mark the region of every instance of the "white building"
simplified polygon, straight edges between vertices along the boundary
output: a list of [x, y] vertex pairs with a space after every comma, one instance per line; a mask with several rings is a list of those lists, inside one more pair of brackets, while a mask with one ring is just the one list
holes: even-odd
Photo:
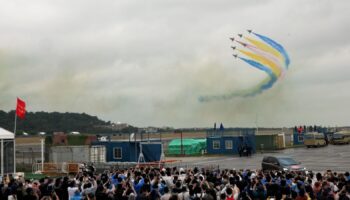
[[15, 165], [14, 148], [15, 150], [14, 134], [11, 132], [0, 127], [0, 173], [1, 177], [5, 177], [3, 176], [10, 173], [15, 173]]

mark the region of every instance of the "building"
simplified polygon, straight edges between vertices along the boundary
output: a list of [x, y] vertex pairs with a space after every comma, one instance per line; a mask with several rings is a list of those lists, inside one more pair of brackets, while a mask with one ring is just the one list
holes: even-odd
[[14, 134], [11, 132], [0, 127], [0, 170], [1, 176], [2, 178], [5, 174], [12, 173], [16, 172], [15, 156], [14, 151], [15, 147]]
[[111, 141], [109, 142], [97, 141], [93, 142], [91, 146], [90, 157], [91, 162], [137, 162], [140, 157], [140, 153], [142, 150], [143, 157], [145, 162], [159, 161], [162, 153], [162, 145], [160, 141], [145, 142], [135, 141]]
[[255, 143], [255, 129], [243, 128], [233, 128], [235, 129], [223, 130], [216, 130], [208, 131], [207, 134], [207, 153], [210, 154], [236, 154], [240, 153], [238, 151], [239, 147], [247, 145], [248, 146], [252, 149], [252, 153], [256, 152]]

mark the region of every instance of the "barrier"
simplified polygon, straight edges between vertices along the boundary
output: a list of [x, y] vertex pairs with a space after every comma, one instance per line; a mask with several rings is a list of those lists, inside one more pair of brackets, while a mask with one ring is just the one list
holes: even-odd
[[182, 162], [181, 160], [163, 160], [163, 161], [147, 162], [138, 163], [136, 166], [137, 167], [155, 167], [162, 168], [170, 164], [172, 164]]
[[43, 166], [43, 170], [42, 168], [42, 164], [40, 163], [35, 163], [33, 166], [33, 172], [36, 173], [40, 173], [53, 176], [57, 175], [70, 174], [75, 174], [79, 173], [80, 169], [80, 164], [78, 163], [68, 163], [64, 162], [62, 163], [44, 163]]

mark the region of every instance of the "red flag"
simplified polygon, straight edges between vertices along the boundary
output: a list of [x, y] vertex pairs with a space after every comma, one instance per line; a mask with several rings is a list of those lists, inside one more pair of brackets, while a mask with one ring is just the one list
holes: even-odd
[[24, 101], [18, 98], [17, 99], [16, 115], [21, 119], [24, 119], [25, 118], [25, 114], [26, 112], [25, 107], [26, 105]]

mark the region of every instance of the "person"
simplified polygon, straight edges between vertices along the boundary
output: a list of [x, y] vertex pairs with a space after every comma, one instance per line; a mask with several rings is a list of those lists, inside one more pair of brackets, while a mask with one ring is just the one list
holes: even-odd
[[89, 200], [96, 200], [96, 198], [94, 194], [92, 193], [90, 193], [88, 194], [86, 199]]
[[74, 180], [69, 183], [69, 187], [67, 188], [68, 194], [68, 199], [71, 200], [72, 197], [75, 196], [75, 192], [78, 191], [79, 193], [79, 189], [76, 185], [76, 183]]
[[161, 196], [161, 200], [169, 200], [169, 199], [171, 196], [170, 192], [169, 194], [169, 189], [170, 188], [166, 187], [164, 189], [164, 195]]
[[251, 156], [252, 152], [252, 148], [248, 145], [246, 146], [247, 150], [247, 157], [250, 156]]
[[296, 196], [296, 200], [309, 200], [310, 199], [306, 192], [304, 188], [300, 189], [300, 190], [297, 197]]
[[[0, 200], [44, 200], [113, 200], [117, 199], [126, 200], [147, 200], [151, 199], [168, 200], [172, 199], [181, 200], [199, 199], [206, 200], [219, 199], [223, 200], [232, 199], [242, 200], [269, 199], [331, 199], [348, 200], [350, 195], [350, 184], [348, 180], [349, 173], [337, 173], [329, 170], [325, 174], [309, 172], [305, 174], [291, 171], [272, 171], [250, 170], [216, 169], [214, 170], [194, 168], [183, 169], [171, 168], [167, 168], [168, 176], [164, 176], [166, 170], [149, 167], [144, 168], [133, 168], [126, 170], [115, 170], [111, 173], [94, 174], [94, 176], [80, 174], [74, 178], [62, 177], [55, 179], [45, 178], [38, 180], [7, 180], [0, 183]], [[57, 198], [50, 192], [55, 191], [59, 194], [65, 191], [67, 196], [62, 198]], [[70, 198], [68, 198], [68, 187], [64, 190], [62, 186], [65, 182], [69, 183], [69, 192], [73, 191]], [[142, 178], [143, 180], [138, 194], [133, 186], [139, 184]], [[166, 186], [166, 182], [163, 177], [169, 178], [173, 184], [170, 187]], [[183, 178], [179, 178], [180, 172], [184, 172]], [[110, 180], [117, 177], [118, 180], [114, 183]], [[16, 197], [12, 196], [14, 191], [16, 192]], [[168, 192], [173, 190], [175, 194]]]
[[248, 157], [248, 146], [249, 145], [245, 144], [243, 150], [244, 155]]
[[16, 193], [13, 189], [11, 189], [10, 194], [8, 197], [8, 200], [17, 200]]
[[96, 169], [93, 163], [91, 163], [87, 166], [88, 168], [88, 173], [90, 174], [94, 174], [96, 170]]
[[38, 200], [39, 198], [39, 197], [35, 192], [34, 194], [34, 190], [30, 187], [29, 186], [26, 190], [26, 194], [24, 195], [23, 200]]
[[229, 188], [226, 188], [225, 195], [226, 193], [226, 200], [234, 200], [234, 196], [233, 189], [231, 187], [227, 187]]
[[243, 147], [241, 143], [238, 148], [238, 152], [240, 157], [242, 157], [243, 151]]
[[82, 198], [81, 194], [80, 194], [79, 190], [77, 190], [73, 193], [75, 194], [68, 200], [81, 200]]
[[260, 183], [255, 183], [255, 185], [253, 187], [253, 192], [254, 198], [259, 199], [266, 199], [267, 191], [265, 185], [264, 185]]
[[150, 193], [150, 196], [152, 200], [160, 200], [161, 194], [159, 192], [158, 188], [158, 184], [154, 184], [152, 187], [152, 189]]

